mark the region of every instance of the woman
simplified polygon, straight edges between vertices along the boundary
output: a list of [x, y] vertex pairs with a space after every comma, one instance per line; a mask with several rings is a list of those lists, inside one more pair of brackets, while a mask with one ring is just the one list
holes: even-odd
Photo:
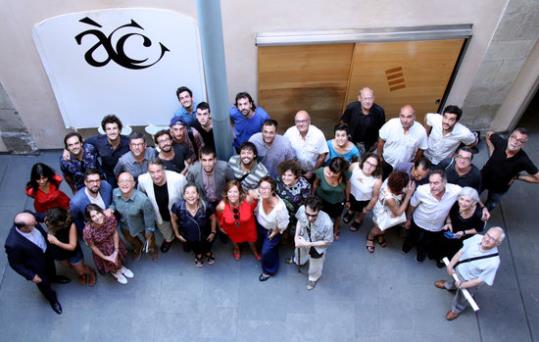
[[173, 204], [171, 211], [171, 222], [174, 233], [179, 240], [185, 243], [195, 254], [195, 265], [202, 268], [205, 257], [209, 265], [215, 263], [215, 258], [211, 248], [216, 235], [216, 221], [213, 208], [200, 198], [200, 194], [198, 189], [195, 184], [189, 183], [184, 188], [183, 195], [183, 199]]
[[239, 260], [241, 255], [239, 244], [247, 242], [257, 261], [262, 259], [256, 250], [255, 244], [257, 240], [257, 235], [254, 211], [257, 205], [257, 201], [251, 197], [245, 194], [239, 181], [235, 180], [231, 180], [225, 185], [223, 199], [218, 205], [216, 209], [216, 214], [219, 221], [221, 231], [229, 237], [232, 242], [233, 248], [233, 256], [235, 260]]
[[114, 215], [107, 216], [100, 207], [94, 204], [89, 204], [85, 210], [87, 224], [83, 231], [84, 239], [92, 251], [95, 264], [98, 270], [102, 273], [111, 273], [114, 278], [121, 284], [127, 284], [127, 278], [134, 278], [134, 273], [122, 265], [127, 254], [124, 244], [120, 239], [117, 227], [117, 221]]
[[345, 192], [347, 181], [347, 172], [348, 164], [346, 160], [341, 157], [336, 157], [331, 160], [328, 166], [322, 167], [314, 171], [316, 178], [313, 184], [312, 190], [312, 194], [318, 196], [322, 202], [322, 210], [330, 216], [334, 222], [334, 239], [337, 240], [340, 238], [340, 216], [343, 210], [343, 203], [345, 199]]
[[334, 138], [327, 141], [329, 152], [326, 161], [327, 165], [333, 159], [337, 157], [342, 157], [350, 163], [355, 162], [359, 159], [360, 153], [358, 149], [355, 144], [349, 141], [349, 130], [347, 124], [337, 124], [334, 129]]
[[343, 216], [343, 222], [347, 224], [353, 219], [353, 223], [349, 226], [351, 231], [357, 231], [360, 227], [365, 216], [376, 204], [382, 182], [381, 175], [381, 166], [377, 155], [373, 153], [369, 153], [364, 156], [361, 162], [356, 162], [351, 165], [349, 169], [351, 175], [346, 188], [346, 199], [345, 206], [349, 211]]
[[463, 247], [462, 241], [482, 231], [485, 223], [481, 220], [483, 209], [478, 205], [479, 201], [479, 196], [477, 191], [470, 187], [463, 187], [457, 201], [451, 209], [445, 225], [442, 229], [444, 230], [444, 237], [442, 237], [440, 248], [440, 256], [447, 256], [450, 260], [457, 251]]
[[374, 253], [375, 249], [374, 240], [376, 237], [381, 247], [386, 247], [386, 243], [383, 230], [391, 227], [391, 226], [381, 229], [379, 226], [383, 215], [389, 215], [394, 218], [404, 214], [412, 195], [415, 190], [415, 183], [410, 181], [407, 173], [395, 171], [390, 174], [386, 182], [382, 184], [379, 196], [373, 212], [373, 219], [374, 225], [367, 237], [366, 247], [369, 253]]
[[47, 238], [51, 246], [52, 254], [56, 260], [60, 261], [65, 265], [74, 269], [78, 274], [80, 283], [84, 285], [94, 286], [96, 281], [96, 276], [95, 271], [85, 264], [83, 258], [83, 254], [77, 239], [77, 230], [67, 210], [62, 208], [52, 208], [47, 211], [46, 216], [44, 221], [47, 226], [48, 231]]
[[[296, 160], [284, 160], [279, 166], [280, 180], [277, 181], [277, 188], [276, 193], [284, 202], [289, 212], [290, 222], [289, 226], [290, 230], [290, 236], [294, 237], [296, 220], [295, 217], [296, 212], [303, 203], [304, 199], [310, 196], [311, 192], [311, 185], [305, 178], [301, 176], [301, 169]], [[284, 232], [286, 236], [288, 230]]]
[[261, 251], [262, 257], [262, 272], [259, 277], [259, 281], [265, 281], [277, 273], [279, 265], [279, 258], [278, 249], [281, 238], [281, 234], [285, 231], [289, 223], [289, 213], [284, 201], [276, 195], [276, 183], [274, 179], [269, 176], [265, 176], [260, 179], [258, 189], [260, 196], [260, 200], [256, 209], [256, 217], [258, 222], [259, 234], [262, 238], [262, 247]]
[[30, 180], [27, 184], [25, 191], [26, 195], [34, 199], [34, 207], [37, 213], [41, 215], [42, 219], [48, 209], [57, 208], [69, 209], [70, 198], [63, 192], [59, 188], [62, 178], [61, 176], [55, 174], [53, 169], [47, 165], [42, 163], [35, 163], [31, 170]]

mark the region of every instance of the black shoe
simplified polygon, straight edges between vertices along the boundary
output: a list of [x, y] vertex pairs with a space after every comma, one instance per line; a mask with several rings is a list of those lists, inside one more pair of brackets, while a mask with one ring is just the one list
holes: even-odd
[[183, 250], [186, 254], [187, 253], [191, 252], [191, 248], [187, 243], [183, 243]]
[[65, 284], [69, 283], [72, 281], [69, 278], [61, 275], [57, 275], [56, 277], [52, 279], [52, 283]]
[[160, 247], [160, 251], [163, 253], [167, 253], [170, 249], [172, 245], [172, 241], [168, 242], [169, 241], [164, 240]]
[[50, 305], [53, 311], [60, 315], [61, 313], [62, 315], [62, 308], [61, 304], [57, 301], [55, 302], [51, 302]]
[[424, 262], [424, 261], [426, 257], [426, 255], [422, 254], [418, 254], [416, 258], [417, 261], [421, 263]]
[[443, 268], [445, 265], [442, 261], [438, 260], [436, 260], [436, 266], [439, 268]]

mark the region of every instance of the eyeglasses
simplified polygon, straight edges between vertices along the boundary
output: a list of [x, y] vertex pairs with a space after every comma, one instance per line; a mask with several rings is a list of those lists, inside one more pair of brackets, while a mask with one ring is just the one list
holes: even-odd
[[512, 135], [511, 134], [510, 139], [512, 139], [516, 141], [521, 144], [526, 144], [528, 141], [528, 139], [517, 139], [516, 136]]
[[240, 220], [239, 209], [235, 208], [233, 208], [233, 213], [234, 223], [238, 228], [240, 225]]

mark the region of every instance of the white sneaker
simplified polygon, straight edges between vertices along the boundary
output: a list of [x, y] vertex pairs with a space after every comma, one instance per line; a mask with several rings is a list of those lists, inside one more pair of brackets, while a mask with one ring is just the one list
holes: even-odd
[[128, 278], [132, 278], [134, 277], [134, 273], [126, 267], [122, 266], [120, 270], [118, 271], [126, 277]]
[[120, 270], [114, 273], [111, 273], [114, 278], [121, 284], [127, 284], [128, 282], [127, 278], [122, 274]]

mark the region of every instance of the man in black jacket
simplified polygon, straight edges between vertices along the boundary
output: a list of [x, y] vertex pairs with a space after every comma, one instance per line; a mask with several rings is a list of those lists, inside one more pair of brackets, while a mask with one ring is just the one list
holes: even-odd
[[56, 293], [51, 287], [51, 283], [67, 283], [71, 281], [67, 278], [62, 276], [57, 276], [53, 257], [50, 252], [51, 248], [47, 239], [47, 235], [43, 228], [38, 224], [34, 215], [29, 212], [21, 212], [15, 216], [13, 226], [10, 231], [6, 240], [5, 247], [6, 252], [10, 266], [18, 273], [26, 279], [35, 283], [40, 291], [49, 302], [53, 310], [58, 314], [62, 314], [62, 308], [57, 299]]

